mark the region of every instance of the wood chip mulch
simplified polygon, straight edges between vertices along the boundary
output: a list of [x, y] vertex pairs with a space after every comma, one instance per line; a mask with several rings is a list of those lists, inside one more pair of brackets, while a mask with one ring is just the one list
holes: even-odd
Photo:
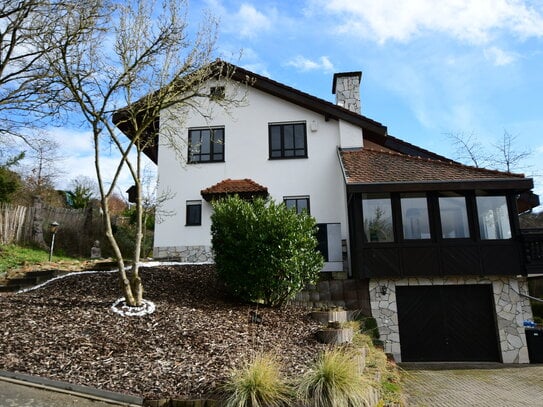
[[[116, 314], [110, 308], [120, 293], [117, 274], [75, 275], [55, 281], [39, 289], [25, 293], [0, 296], [0, 369], [18, 372], [150, 398], [179, 397], [193, 398], [213, 396], [228, 376], [231, 368], [239, 366], [256, 353], [269, 352], [278, 357], [285, 369], [286, 376], [295, 377], [305, 371], [323, 347], [314, 340], [318, 324], [309, 319], [307, 310], [293, 307], [279, 309], [261, 308], [257, 310], [254, 305], [239, 303], [229, 298], [216, 280], [213, 266], [163, 266], [141, 269], [146, 298], [156, 303], [156, 312], [143, 317], [123, 317]], [[250, 311], [257, 311], [262, 317], [262, 324], [250, 323]]]

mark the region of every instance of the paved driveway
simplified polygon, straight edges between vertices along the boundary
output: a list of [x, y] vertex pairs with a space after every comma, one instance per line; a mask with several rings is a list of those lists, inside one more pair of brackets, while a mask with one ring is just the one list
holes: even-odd
[[477, 365], [435, 364], [414, 364], [399, 364], [403, 369], [404, 390], [408, 397], [408, 406], [446, 407], [448, 406], [509, 407], [543, 406], [543, 365], [505, 365], [499, 364]]
[[33, 387], [11, 383], [0, 380], [0, 407], [73, 407], [115, 407], [112, 404], [99, 401], [95, 401], [63, 393], [53, 391], [49, 391]]

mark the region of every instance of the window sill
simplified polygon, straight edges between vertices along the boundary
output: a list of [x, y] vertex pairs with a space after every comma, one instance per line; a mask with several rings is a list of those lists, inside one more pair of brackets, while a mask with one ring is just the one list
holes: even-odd
[[307, 154], [306, 156], [288, 157], [270, 157], [267, 159], [272, 160], [283, 160], [300, 159], [306, 159], [308, 158]]
[[212, 164], [221, 163], [225, 163], [225, 160], [221, 160], [223, 161], [193, 161], [187, 162], [188, 165], [201, 164]]

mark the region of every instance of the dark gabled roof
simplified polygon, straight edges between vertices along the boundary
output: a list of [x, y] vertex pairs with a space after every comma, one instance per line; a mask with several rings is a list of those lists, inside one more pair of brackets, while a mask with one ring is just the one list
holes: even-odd
[[435, 153], [397, 138], [388, 134], [385, 140], [383, 146], [402, 154], [418, 157], [431, 159], [438, 160], [445, 162], [461, 164], [451, 159], [446, 157]]
[[388, 190], [393, 191], [410, 191], [434, 189], [453, 190], [478, 189], [512, 189], [520, 191], [530, 190], [533, 186], [533, 180], [525, 177], [521, 174], [515, 174], [473, 167], [453, 162], [412, 156], [388, 151], [363, 148], [354, 150], [340, 150], [340, 156], [346, 183], [350, 191]]
[[264, 197], [268, 197], [268, 189], [252, 180], [247, 178], [238, 180], [226, 179], [221, 181], [208, 188], [201, 190], [202, 197], [207, 201], [209, 201], [230, 195], [238, 195], [245, 199], [252, 199], [259, 196]]
[[[310, 110], [323, 115], [325, 120], [340, 119], [360, 127], [364, 130], [364, 138], [380, 144], [384, 143], [387, 132], [387, 128], [380, 123], [350, 110], [278, 82], [224, 61], [218, 60], [203, 68], [209, 71], [209, 79], [215, 77], [230, 78], [236, 81]], [[122, 121], [125, 114], [124, 109], [120, 109], [113, 115], [113, 122], [131, 139], [131, 127]], [[151, 143], [143, 152], [156, 164], [158, 160], [158, 143]], [[160, 123], [155, 124], [149, 131], [150, 137], [156, 137]]]
[[325, 100], [311, 95], [263, 76], [257, 74], [237, 66], [226, 64], [227, 66], [234, 67], [233, 72], [232, 79], [245, 83], [254, 88], [283, 99], [323, 115], [327, 119], [340, 119], [365, 129], [364, 137], [371, 140], [379, 143], [383, 143], [387, 133], [387, 128], [380, 123], [371, 119]]

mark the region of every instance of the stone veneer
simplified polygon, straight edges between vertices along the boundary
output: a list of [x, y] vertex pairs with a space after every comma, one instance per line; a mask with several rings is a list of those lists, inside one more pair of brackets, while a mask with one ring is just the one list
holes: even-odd
[[191, 263], [203, 263], [214, 262], [214, 259], [211, 247], [205, 246], [176, 246], [172, 247], [154, 247], [153, 252], [154, 259], [173, 260]]
[[[386, 352], [392, 353], [396, 361], [401, 361], [401, 350], [396, 301], [396, 286], [439, 285], [492, 284], [493, 290], [500, 349], [503, 363], [529, 363], [529, 360], [523, 321], [527, 319], [532, 319], [532, 313], [529, 299], [518, 294], [528, 295], [528, 286], [526, 278], [522, 277], [496, 276], [476, 277], [466, 276], [452, 276], [454, 277], [387, 279], [371, 279], [369, 285], [369, 290], [372, 316], [376, 319], [381, 338], [384, 342]], [[387, 286], [387, 292], [383, 295], [381, 291], [382, 286]]]
[[335, 90], [336, 96], [336, 103], [351, 111], [359, 114], [361, 113], [360, 90], [360, 76], [354, 74], [351, 76], [340, 76], [336, 78]]

